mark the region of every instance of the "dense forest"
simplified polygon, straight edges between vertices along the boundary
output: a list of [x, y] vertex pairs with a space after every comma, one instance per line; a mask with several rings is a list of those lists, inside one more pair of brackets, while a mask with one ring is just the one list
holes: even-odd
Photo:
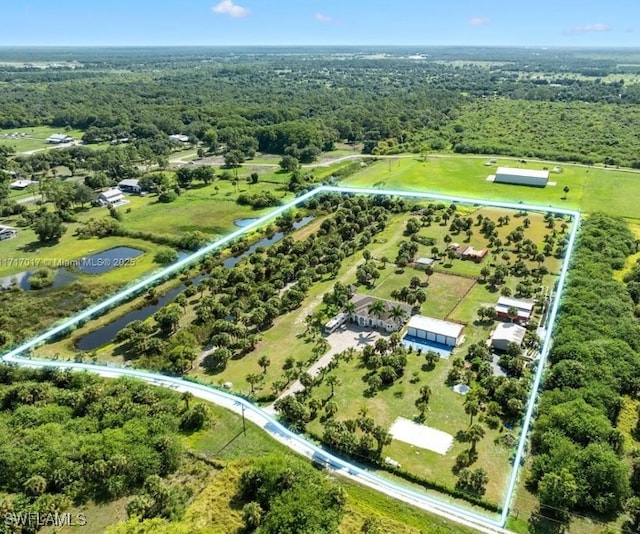
[[[627, 436], [618, 428], [622, 409], [637, 395], [640, 388], [640, 325], [635, 315], [636, 307], [624, 284], [613, 279], [613, 271], [624, 267], [626, 258], [636, 250], [636, 239], [622, 220], [595, 213], [584, 222], [576, 251], [555, 332], [553, 349], [550, 354], [551, 368], [547, 375], [531, 442], [533, 457], [528, 484], [538, 492], [543, 516], [564, 520], [570, 519], [572, 512], [595, 514], [599, 519], [610, 518], [624, 509], [628, 511], [634, 533], [640, 524], [640, 454], [637, 431]], [[635, 288], [632, 274], [629, 278], [629, 289]]]
[[[80, 509], [82, 505], [93, 502], [105, 504], [125, 497], [128, 520], [121, 531], [153, 531], [154, 521], [180, 522], [188, 506], [211, 480], [211, 471], [225, 469], [224, 462], [204, 460], [185, 448], [182, 437], [216, 423], [205, 405], [194, 400], [190, 396], [127, 379], [108, 381], [92, 374], [50, 369], [32, 370], [0, 365], [0, 509], [3, 514], [0, 533], [20, 532], [31, 533], [38, 531], [38, 524], [15, 526], [22, 514], [39, 514], [40, 518]], [[294, 457], [278, 455], [244, 462], [233, 503], [241, 508], [244, 521], [242, 532], [335, 532], [343, 514], [347, 495], [343, 488], [307, 463]], [[83, 513], [72, 513], [77, 525], [91, 527]]]
[[[367, 49], [309, 49], [303, 55], [287, 49], [214, 49], [92, 50], [77, 49], [46, 52], [52, 60], [75, 61], [70, 66], [45, 69], [32, 67], [29, 62], [37, 50], [21, 51], [22, 67], [13, 63], [0, 69], [0, 86], [4, 94], [0, 109], [0, 127], [13, 128], [43, 125], [83, 129], [85, 143], [125, 140], [148, 145], [159, 155], [170, 134], [183, 133], [215, 150], [238, 151], [249, 157], [255, 152], [291, 153], [308, 160], [340, 141], [363, 143], [365, 153], [393, 153], [401, 151], [427, 151], [488, 152], [541, 156], [554, 159], [629, 165], [637, 160], [637, 138], [630, 127], [637, 122], [635, 107], [640, 101], [640, 86], [624, 82], [622, 64], [632, 64], [634, 56], [591, 54], [585, 52], [477, 49], [382, 50], [382, 57]], [[585, 141], [579, 132], [593, 130], [581, 121], [592, 122], [602, 133]], [[512, 107], [517, 106], [521, 112], [513, 116]], [[512, 138], [524, 139], [521, 143], [508, 142]], [[551, 136], [536, 134], [542, 129]]]

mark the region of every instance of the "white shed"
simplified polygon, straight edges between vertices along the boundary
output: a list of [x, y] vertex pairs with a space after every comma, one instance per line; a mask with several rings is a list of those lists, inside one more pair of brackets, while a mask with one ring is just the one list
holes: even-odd
[[534, 170], [517, 168], [503, 167], [499, 167], [496, 172], [494, 182], [539, 187], [544, 187], [547, 185], [549, 178], [549, 171], [545, 170]]

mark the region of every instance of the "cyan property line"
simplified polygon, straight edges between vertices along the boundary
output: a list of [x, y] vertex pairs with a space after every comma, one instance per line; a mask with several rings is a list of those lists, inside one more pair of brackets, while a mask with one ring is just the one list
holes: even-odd
[[[284, 436], [318, 455], [334, 468], [343, 469], [383, 487], [488, 526], [502, 527], [506, 521], [518, 478], [519, 468], [523, 458], [542, 376], [551, 344], [553, 327], [555, 322], [570, 260], [573, 253], [580, 217], [579, 211], [547, 206], [476, 199], [428, 192], [335, 186], [320, 186], [275, 209], [251, 223], [206, 246], [181, 260], [141, 280], [13, 349], [1, 357], [7, 363], [36, 367], [53, 367], [85, 370], [140, 378], [151, 382], [188, 388], [213, 394], [226, 404], [231, 400], [269, 422], [273, 430], [262, 427], [271, 434], [277, 433]], [[573, 222], [566, 254], [549, 317], [548, 325], [530, 395], [500, 517], [496, 520], [467, 509], [393, 483], [325, 451], [303, 437], [288, 430], [272, 416], [246, 400], [218, 390], [181, 379], [149, 372], [109, 366], [24, 358], [24, 354], [57, 336], [98, 315], [189, 266], [213, 251], [219, 249], [246, 233], [321, 193], [361, 194], [379, 196], [395, 196], [471, 204], [519, 210], [549, 212], [573, 216]]]

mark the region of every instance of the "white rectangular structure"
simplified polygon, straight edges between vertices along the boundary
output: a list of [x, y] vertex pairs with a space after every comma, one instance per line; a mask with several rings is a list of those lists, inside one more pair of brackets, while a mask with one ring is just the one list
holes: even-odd
[[18, 236], [18, 230], [12, 227], [0, 225], [0, 241], [10, 239]]
[[511, 320], [508, 313], [509, 308], [515, 308], [517, 311], [517, 316], [514, 320], [523, 321], [528, 321], [532, 316], [535, 304], [533, 301], [514, 299], [502, 296], [499, 299], [495, 307], [498, 317], [503, 320]]
[[549, 171], [543, 170], [534, 170], [517, 168], [503, 167], [499, 167], [496, 172], [494, 182], [497, 183], [504, 183], [520, 185], [524, 185], [538, 187], [544, 187], [547, 185], [549, 178]]
[[106, 206], [115, 206], [124, 203], [125, 199], [124, 194], [118, 189], [110, 189], [110, 190], [100, 193], [98, 197], [98, 201], [101, 205]]
[[510, 343], [514, 343], [520, 346], [524, 340], [526, 329], [523, 327], [513, 323], [499, 323], [491, 336], [491, 346], [495, 349], [501, 351], [507, 351]]
[[408, 327], [408, 335], [419, 339], [423, 339], [444, 345], [454, 347], [461, 342], [464, 326], [459, 324], [416, 314], [409, 322]]
[[419, 424], [402, 417], [398, 417], [389, 429], [392, 438], [420, 448], [430, 450], [441, 455], [446, 455], [453, 445], [453, 436], [447, 433], [428, 426]]

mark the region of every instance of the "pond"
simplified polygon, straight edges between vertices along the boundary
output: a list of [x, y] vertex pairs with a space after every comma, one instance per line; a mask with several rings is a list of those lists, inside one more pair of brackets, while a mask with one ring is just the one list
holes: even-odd
[[257, 218], [246, 218], [242, 219], [236, 219], [233, 224], [239, 227], [245, 227], [252, 223], [258, 221], [256, 220], [260, 220]]
[[[131, 322], [138, 320], [144, 320], [148, 318], [161, 308], [174, 300], [176, 296], [186, 288], [187, 284], [183, 283], [164, 294], [155, 298], [153, 302], [138, 309], [133, 310], [112, 322], [81, 337], [76, 343], [76, 348], [83, 351], [95, 350], [108, 343], [124, 328]], [[259, 247], [265, 247], [276, 243], [284, 238], [285, 233], [279, 232], [270, 237], [262, 239], [254, 244], [241, 254], [224, 260], [223, 265], [229, 268], [234, 266], [245, 257], [251, 254]], [[308, 216], [293, 224], [294, 229], [300, 229], [316, 218], [312, 216]], [[191, 280], [190, 284], [196, 285], [208, 275], [200, 274]]]
[[[16, 274], [0, 278], [0, 289], [8, 289], [14, 285], [19, 287], [24, 290], [31, 290], [29, 279], [36, 271], [25, 271]], [[55, 272], [52, 285], [47, 287], [58, 287], [72, 282], [76, 279], [76, 275], [68, 270], [63, 268], [56, 270]]]
[[134, 259], [145, 252], [141, 250], [124, 246], [119, 246], [79, 259], [77, 265], [77, 269], [81, 272], [87, 274], [101, 274], [109, 271], [117, 267], [128, 266], [135, 264]]

